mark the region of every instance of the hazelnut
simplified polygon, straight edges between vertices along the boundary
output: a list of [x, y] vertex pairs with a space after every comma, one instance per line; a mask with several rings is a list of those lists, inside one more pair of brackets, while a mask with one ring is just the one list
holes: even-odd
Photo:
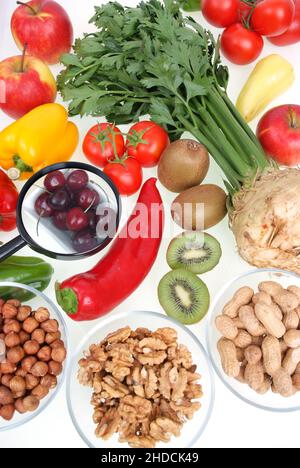
[[0, 410], [0, 417], [1, 417], [6, 420], [9, 421], [13, 418], [15, 410], [15, 408], [13, 404], [7, 404], [9, 405], [4, 405]]
[[12, 319], [17, 316], [18, 310], [13, 304], [9, 304], [8, 302], [2, 306], [2, 315], [4, 319]]
[[2, 376], [1, 380], [1, 384], [5, 386], [5, 387], [9, 387], [10, 382], [13, 377], [13, 375], [11, 374], [6, 374]]
[[46, 363], [39, 361], [36, 364], [35, 363], [31, 369], [31, 373], [33, 376], [40, 377], [44, 377], [48, 372], [48, 366]]
[[9, 349], [7, 353], [7, 359], [10, 363], [14, 364], [18, 363], [24, 358], [25, 354], [25, 353], [22, 347], [18, 346], [15, 347], [10, 349]]
[[57, 376], [61, 374], [63, 369], [62, 364], [54, 361], [53, 360], [48, 363], [49, 369], [49, 374], [55, 376]]
[[4, 324], [3, 331], [6, 335], [10, 333], [11, 332], [19, 333], [21, 331], [21, 327], [20, 323], [16, 320], [11, 319], [7, 319]]
[[13, 403], [13, 397], [12, 393], [10, 389], [4, 386], [0, 386], [0, 405], [8, 405]]
[[37, 355], [37, 356], [40, 361], [47, 362], [51, 360], [51, 353], [52, 351], [50, 347], [49, 346], [45, 346], [41, 348]]
[[28, 342], [30, 339], [30, 335], [23, 330], [21, 330], [19, 334], [22, 346], [27, 340]]
[[0, 366], [0, 370], [2, 374], [12, 374], [16, 372], [17, 368], [16, 364], [15, 364], [11, 362], [5, 361], [7, 362], [2, 362]]
[[34, 331], [31, 336], [31, 339], [38, 342], [41, 346], [45, 341], [45, 331], [39, 328], [35, 330]]
[[40, 346], [38, 342], [33, 340], [29, 340], [31, 341], [27, 341], [24, 345], [24, 350], [27, 355], [36, 355], [38, 352], [40, 348]]
[[66, 349], [63, 347], [60, 347], [52, 349], [51, 357], [53, 361], [60, 363], [64, 362], [64, 361], [66, 358]]
[[23, 400], [24, 399], [20, 398], [15, 401], [15, 408], [18, 413], [22, 414], [26, 413], [26, 411], [24, 407]]
[[26, 389], [26, 384], [25, 379], [19, 376], [14, 376], [10, 381], [10, 390], [14, 393], [16, 394], [24, 392]]
[[52, 342], [50, 346], [54, 349], [55, 348], [65, 347], [64, 342], [60, 339], [55, 340], [53, 343]]
[[16, 307], [16, 308], [20, 307], [21, 303], [18, 299], [10, 299], [6, 301], [6, 304], [10, 304]]
[[41, 308], [38, 308], [34, 315], [35, 319], [40, 323], [42, 323], [48, 320], [49, 320], [50, 316], [48, 309], [47, 309], [43, 307], [39, 307]]
[[61, 338], [61, 334], [58, 330], [58, 332], [52, 333], [47, 333], [45, 338], [45, 342], [50, 345], [54, 342]]
[[34, 396], [28, 396], [24, 398], [23, 402], [23, 406], [26, 412], [27, 411], [32, 412], [36, 410], [38, 407], [40, 403], [38, 399]]
[[30, 391], [31, 390], [36, 387], [39, 383], [40, 379], [32, 375], [28, 374], [27, 374], [25, 378], [26, 384], [26, 389]]
[[29, 317], [32, 311], [31, 307], [27, 306], [22, 306], [18, 308], [17, 320], [23, 322]]
[[37, 358], [32, 356], [28, 356], [30, 357], [25, 357], [22, 361], [21, 365], [24, 372], [29, 373], [31, 372], [31, 369], [33, 365], [37, 362]]
[[57, 321], [53, 319], [51, 319], [46, 321], [41, 324], [41, 328], [47, 333], [56, 333], [58, 330], [59, 326]]
[[10, 332], [5, 338], [5, 345], [9, 348], [15, 347], [21, 344], [20, 335], [14, 332]]
[[17, 376], [25, 378], [25, 377], [27, 374], [27, 372], [26, 372], [21, 368], [17, 370], [15, 374], [15, 376]]
[[48, 389], [52, 389], [56, 388], [57, 384], [57, 380], [56, 376], [47, 374], [47, 375], [42, 378], [40, 383], [44, 386], [48, 388]]
[[34, 332], [33, 331], [39, 327], [39, 324], [36, 319], [32, 317], [28, 317], [23, 323], [23, 330], [28, 333], [30, 334]]
[[47, 396], [49, 392], [49, 388], [46, 387], [40, 384], [32, 390], [31, 394], [40, 400], [41, 400]]

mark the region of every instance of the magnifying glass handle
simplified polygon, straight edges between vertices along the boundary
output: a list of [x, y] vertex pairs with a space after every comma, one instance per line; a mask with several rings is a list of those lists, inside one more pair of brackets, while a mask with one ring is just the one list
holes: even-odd
[[5, 244], [0, 248], [0, 263], [7, 258], [11, 256], [22, 248], [26, 246], [27, 245], [26, 243], [20, 235], [12, 240]]

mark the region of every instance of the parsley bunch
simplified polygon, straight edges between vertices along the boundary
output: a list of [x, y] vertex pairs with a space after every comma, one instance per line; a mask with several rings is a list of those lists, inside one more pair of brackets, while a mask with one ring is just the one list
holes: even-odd
[[191, 17], [183, 18], [178, 1], [166, 0], [162, 3], [156, 0], [141, 3], [137, 8], [127, 8], [116, 2], [111, 2], [100, 7], [95, 7], [95, 14], [91, 20], [97, 31], [76, 41], [74, 53], [63, 56], [62, 62], [65, 67], [58, 79], [59, 88], [65, 100], [69, 102], [70, 115], [105, 115], [108, 121], [118, 124], [132, 123], [148, 113], [153, 120], [167, 129], [172, 139], [179, 138], [184, 131], [189, 131], [205, 146], [220, 166], [226, 176], [228, 189], [232, 193], [239, 190], [244, 183], [269, 164], [255, 135], [240, 115], [228, 97], [226, 91], [229, 76], [227, 67], [221, 64], [219, 46], [210, 31], [204, 29]]

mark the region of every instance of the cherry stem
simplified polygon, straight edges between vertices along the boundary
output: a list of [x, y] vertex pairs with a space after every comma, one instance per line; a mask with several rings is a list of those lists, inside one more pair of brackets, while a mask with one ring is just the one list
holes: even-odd
[[39, 236], [39, 227], [41, 219], [44, 213], [44, 210], [42, 210], [41, 214], [39, 216], [38, 221], [36, 227], [36, 232], [38, 238]]
[[34, 14], [35, 16], [36, 14], [36, 12], [34, 8], [30, 5], [24, 2], [19, 1], [15, 2], [18, 4], [16, 5], [21, 5], [26, 7], [30, 9]]
[[96, 199], [96, 197], [95, 195], [93, 200], [88, 207], [84, 212], [85, 214], [89, 212], [89, 211], [92, 207], [93, 206]]
[[24, 73], [24, 68], [25, 62], [26, 52], [28, 45], [29, 44], [25, 43], [23, 50], [22, 56], [20, 69], [20, 73]]

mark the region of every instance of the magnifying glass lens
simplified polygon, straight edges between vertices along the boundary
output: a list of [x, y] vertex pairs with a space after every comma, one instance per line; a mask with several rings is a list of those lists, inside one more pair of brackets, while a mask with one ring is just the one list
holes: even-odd
[[117, 229], [117, 217], [118, 209], [116, 197], [111, 187], [105, 179], [90, 171], [79, 169], [66, 169], [53, 171], [35, 181], [26, 193], [23, 201], [21, 213], [23, 225], [28, 236], [42, 249], [61, 255], [88, 254], [99, 248], [99, 245], [114, 237]]

